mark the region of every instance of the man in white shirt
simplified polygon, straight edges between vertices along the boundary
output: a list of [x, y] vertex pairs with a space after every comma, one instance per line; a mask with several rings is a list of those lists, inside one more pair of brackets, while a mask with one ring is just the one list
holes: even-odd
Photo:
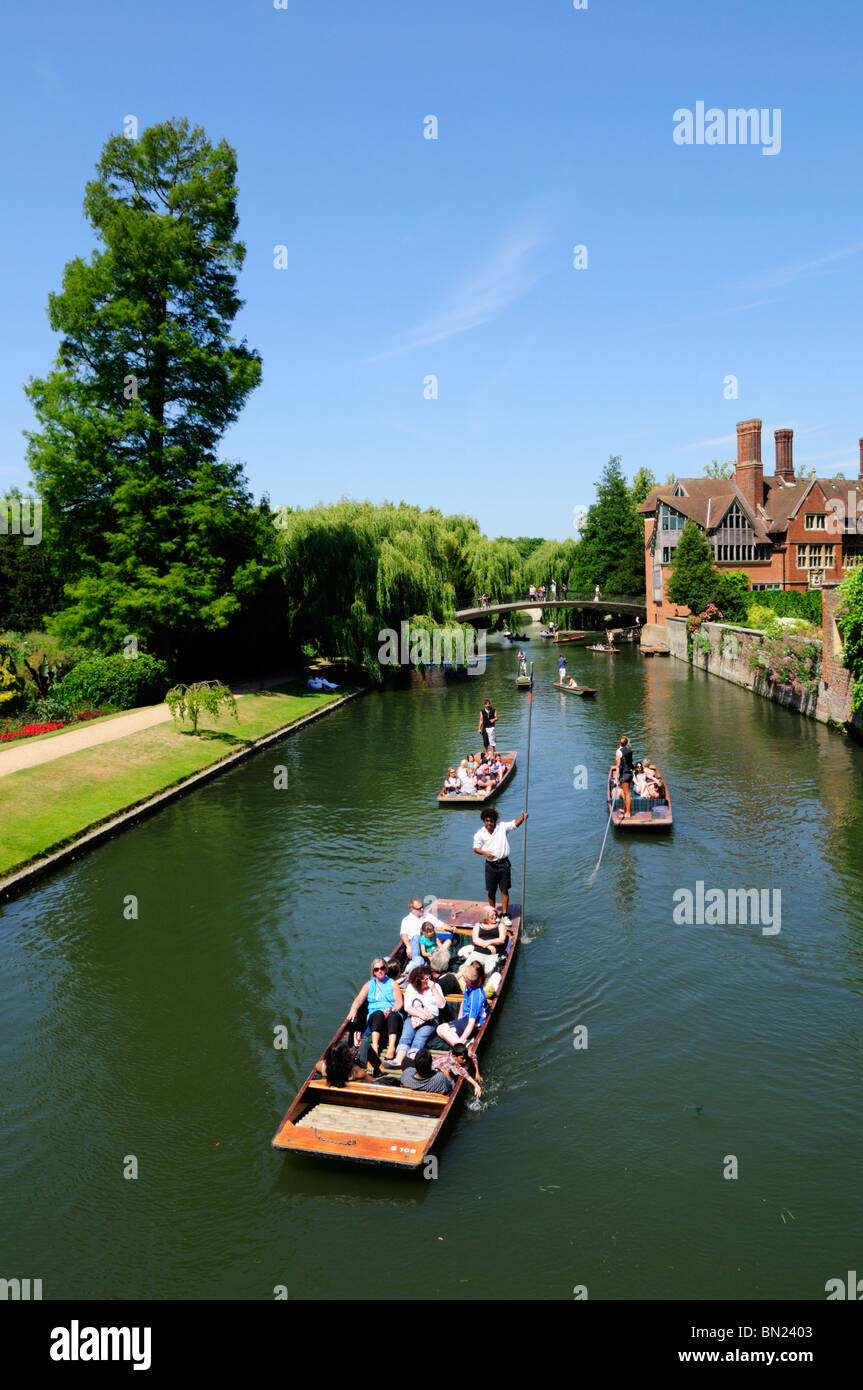
[[496, 894], [499, 886], [501, 893], [502, 924], [506, 926], [512, 925], [508, 913], [508, 903], [511, 884], [511, 867], [507, 832], [519, 827], [528, 817], [527, 811], [514, 821], [501, 822], [496, 808], [489, 808], [481, 813], [483, 826], [475, 835], [473, 841], [473, 851], [486, 858], [485, 879], [490, 907], [496, 907]]
[[415, 897], [410, 900], [409, 911], [401, 921], [400, 934], [407, 950], [407, 959], [405, 969], [409, 970], [425, 962], [420, 950], [419, 939], [422, 926], [426, 923], [431, 923], [437, 931], [444, 932], [449, 938], [449, 933], [445, 923], [435, 917], [431, 912], [425, 911], [421, 900]]

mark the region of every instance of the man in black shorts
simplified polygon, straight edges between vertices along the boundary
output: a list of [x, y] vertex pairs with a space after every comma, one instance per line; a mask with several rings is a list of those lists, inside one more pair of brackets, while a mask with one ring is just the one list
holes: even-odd
[[495, 748], [495, 725], [497, 721], [497, 713], [490, 700], [486, 698], [480, 713], [480, 718], [477, 731], [482, 733], [483, 749]]
[[525, 811], [517, 820], [501, 823], [497, 809], [489, 808], [481, 813], [483, 828], [477, 831], [473, 840], [474, 852], [486, 857], [485, 876], [489, 905], [495, 908], [497, 889], [501, 891], [502, 923], [506, 926], [512, 925], [508, 914], [508, 902], [511, 883], [511, 869], [507, 831], [520, 827], [529, 814]]
[[627, 737], [623, 736], [620, 740], [616, 756], [617, 761], [618, 784], [623, 796], [625, 809], [623, 819], [631, 817], [631, 786], [633, 779], [633, 759], [632, 750]]

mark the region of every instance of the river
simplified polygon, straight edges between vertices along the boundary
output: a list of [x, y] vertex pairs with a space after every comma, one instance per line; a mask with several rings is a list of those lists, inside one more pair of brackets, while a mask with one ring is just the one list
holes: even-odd
[[[538, 680], [533, 707], [525, 945], [483, 1058], [485, 1096], [459, 1110], [440, 1149], [437, 1180], [276, 1154], [269, 1140], [377, 952], [391, 950], [411, 894], [482, 898], [482, 863], [470, 850], [478, 814], [434, 804], [447, 762], [477, 744], [476, 719], [486, 694], [499, 709], [499, 746], [519, 749], [519, 771], [498, 804], [513, 819], [523, 806], [528, 699], [514, 688], [515, 652], [497, 650], [484, 675], [444, 685], [439, 677], [367, 696], [277, 744], [91, 852], [0, 910], [4, 1099], [2, 1276], [42, 1279], [44, 1298], [272, 1299], [281, 1285], [291, 1298], [441, 1296], [567, 1299], [582, 1285], [591, 1299], [704, 1298], [823, 1299], [825, 1282], [860, 1266], [863, 917], [859, 903], [863, 750], [839, 734], [676, 661], [567, 651], [576, 679], [599, 688], [592, 704], [551, 690], [559, 648], [532, 640]], [[591, 883], [606, 824], [605, 775], [621, 732], [667, 774], [676, 815], [673, 835], [653, 839], [610, 832], [600, 872]], [[697, 885], [781, 890], [781, 927], [675, 925], [672, 894]], [[513, 832], [515, 883], [520, 884], [523, 830]], [[274, 766], [288, 766], [288, 790], [275, 789]], [[123, 916], [129, 895], [138, 898], [137, 921]], [[277, 1027], [287, 1028], [287, 1049], [273, 1046]]]

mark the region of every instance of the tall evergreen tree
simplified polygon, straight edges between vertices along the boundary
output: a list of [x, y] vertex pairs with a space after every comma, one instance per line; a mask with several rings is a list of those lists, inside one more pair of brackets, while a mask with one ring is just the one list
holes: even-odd
[[573, 582], [575, 588], [588, 591], [598, 584], [608, 594], [643, 594], [645, 586], [644, 533], [642, 520], [636, 511], [632, 493], [623, 475], [620, 456], [609, 459], [597, 488], [597, 500], [589, 509], [581, 530]]
[[712, 602], [721, 608], [724, 576], [714, 567], [712, 550], [706, 535], [694, 522], [687, 520], [679, 541], [672, 555], [671, 572], [666, 585], [666, 595], [671, 602], [689, 607], [693, 613], [700, 613]]
[[62, 335], [54, 371], [26, 387], [42, 428], [29, 436], [28, 458], [43, 501], [46, 536], [64, 571], [69, 602], [57, 621], [65, 636], [113, 647], [130, 631], [179, 662], [208, 650], [207, 635], [237, 625], [276, 570], [268, 514], [253, 504], [239, 466], [218, 461], [217, 442], [261, 377], [259, 355], [231, 337], [231, 324], [241, 306], [236, 281], [246, 251], [236, 237], [236, 158], [224, 140], [215, 146], [183, 119], [149, 128], [136, 142], [117, 135], [108, 140], [83, 205], [101, 246], [87, 262], [77, 257], [65, 268], [62, 291], [49, 297], [50, 325]]

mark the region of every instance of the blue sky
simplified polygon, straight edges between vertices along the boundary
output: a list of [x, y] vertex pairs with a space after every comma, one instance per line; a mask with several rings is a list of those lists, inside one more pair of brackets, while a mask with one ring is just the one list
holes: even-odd
[[[855, 475], [863, 420], [858, 333], [863, 237], [860, 165], [859, 56], [863, 31], [860, 1], [728, 0], [722, 5], [596, 0], [577, 12], [569, 0], [290, 0], [286, 11], [267, 0], [152, 0], [145, 8], [88, 0], [74, 6], [49, 0], [6, 17], [3, 92], [7, 210], [2, 226], [4, 334], [0, 346], [0, 489], [28, 480], [21, 431], [35, 424], [22, 385], [50, 368], [57, 347], [45, 311], [68, 259], [93, 249], [81, 199], [105, 139], [132, 113], [142, 126], [182, 115], [238, 150], [240, 234], [247, 246], [238, 330], [263, 356], [263, 382], [224, 441], [224, 455], [244, 461], [254, 492], [299, 507], [348, 495], [410, 502], [474, 515], [489, 534], [571, 535], [573, 508], [588, 502], [609, 454], [620, 454], [629, 477], [644, 464], [657, 475], [698, 475], [711, 459], [733, 457], [736, 420], [763, 417], [765, 462], [773, 462], [773, 429], [794, 426], [796, 463]], [[781, 109], [781, 150], [767, 156], [760, 146], [675, 144], [674, 111], [709, 107]], [[273, 269], [273, 247], [288, 246], [288, 270]], [[573, 269], [573, 246], [587, 246], [588, 268]], [[437, 116], [438, 140], [422, 138], [426, 116]], [[738, 377], [738, 399], [723, 395], [728, 374]], [[438, 399], [425, 399], [424, 380], [437, 376]]]

